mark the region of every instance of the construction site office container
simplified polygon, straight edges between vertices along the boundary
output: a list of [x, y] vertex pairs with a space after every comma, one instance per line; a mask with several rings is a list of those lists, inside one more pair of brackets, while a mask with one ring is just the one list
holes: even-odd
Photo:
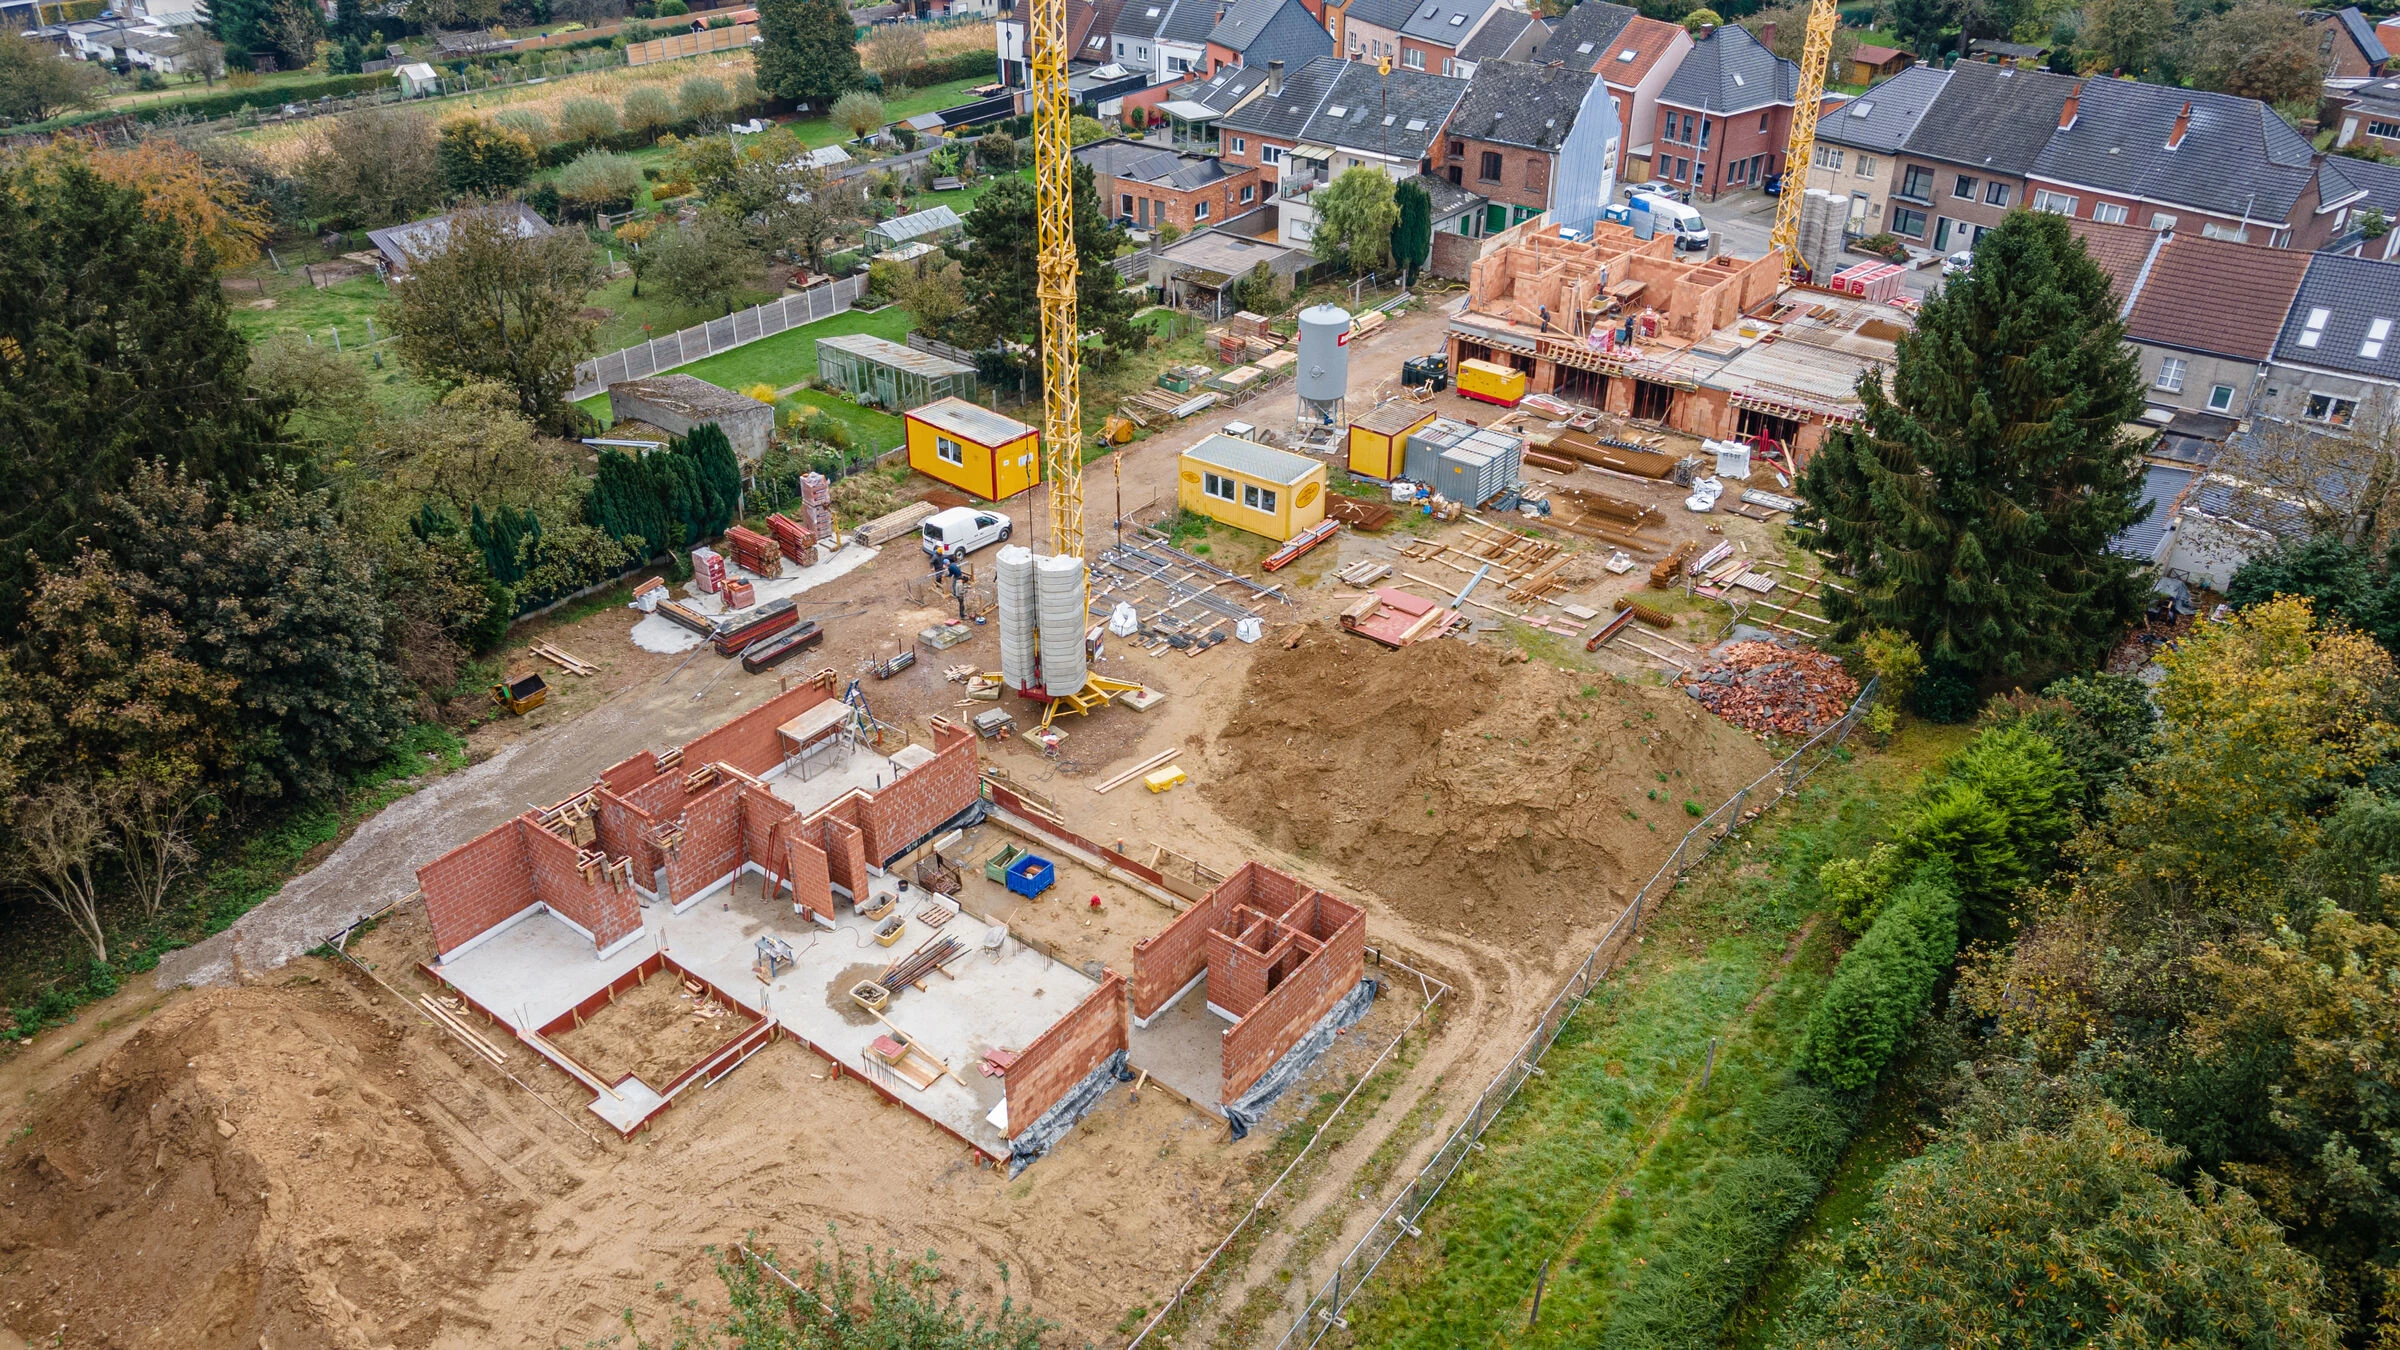
[[905, 419], [906, 445], [911, 468], [986, 500], [1000, 501], [1030, 488], [1041, 480], [1037, 429], [960, 399], [946, 398], [908, 412]]
[[1178, 505], [1236, 528], [1282, 542], [1324, 520], [1327, 467], [1318, 461], [1218, 433], [1211, 435], [1182, 453], [1178, 465]]
[[1526, 394], [1527, 378], [1523, 371], [1474, 358], [1459, 362], [1457, 389], [1462, 396], [1513, 408]]
[[1349, 432], [1347, 465], [1351, 474], [1386, 481], [1404, 476], [1406, 438], [1435, 419], [1431, 409], [1399, 399], [1373, 409], [1352, 423]]

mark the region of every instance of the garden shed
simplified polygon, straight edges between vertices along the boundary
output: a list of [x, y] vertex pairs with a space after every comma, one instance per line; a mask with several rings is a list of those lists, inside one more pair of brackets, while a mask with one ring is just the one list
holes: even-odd
[[635, 419], [663, 429], [675, 436], [687, 436], [696, 426], [713, 422], [724, 431], [734, 450], [744, 459], [755, 460], [763, 456], [773, 437], [775, 410], [771, 405], [689, 375], [672, 373], [639, 380], [618, 382], [607, 386], [612, 424]]
[[886, 249], [920, 239], [928, 240], [948, 238], [963, 229], [963, 221], [956, 211], [946, 205], [938, 205], [927, 209], [894, 218], [876, 225], [866, 233], [869, 248]]
[[857, 399], [902, 412], [951, 397], [972, 400], [977, 394], [977, 374], [974, 367], [872, 335], [858, 334], [817, 339], [817, 356], [820, 379], [826, 386], [839, 389]]

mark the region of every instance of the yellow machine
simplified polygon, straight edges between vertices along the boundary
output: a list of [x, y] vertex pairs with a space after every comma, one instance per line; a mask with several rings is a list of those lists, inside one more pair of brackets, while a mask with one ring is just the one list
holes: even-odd
[[1784, 161], [1784, 182], [1769, 245], [1780, 252], [1787, 280], [1799, 265], [1796, 253], [1806, 180], [1813, 150], [1832, 42], [1839, 16], [1836, 0], [1812, 0], [1798, 84], [1802, 97], [1796, 97]]

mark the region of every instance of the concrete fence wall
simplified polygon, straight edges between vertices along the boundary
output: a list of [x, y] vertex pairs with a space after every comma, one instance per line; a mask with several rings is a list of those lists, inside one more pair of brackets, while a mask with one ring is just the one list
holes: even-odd
[[579, 401], [603, 393], [611, 383], [644, 378], [849, 310], [864, 288], [865, 277], [849, 276], [663, 337], [577, 364], [569, 399]]

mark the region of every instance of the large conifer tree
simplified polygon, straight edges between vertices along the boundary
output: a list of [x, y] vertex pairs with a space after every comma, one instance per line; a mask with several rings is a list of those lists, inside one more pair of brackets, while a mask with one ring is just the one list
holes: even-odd
[[1801, 478], [1803, 535], [1849, 575], [1851, 591], [1829, 593], [1826, 611], [1845, 640], [1872, 626], [1896, 628], [1914, 637], [1928, 657], [1973, 677], [2026, 675], [2093, 663], [2139, 612], [2147, 592], [2138, 561], [2109, 552], [2109, 540], [2143, 517], [2141, 439], [2124, 429], [2143, 409], [2142, 385], [2107, 280], [2058, 216], [2018, 211], [1978, 243], [1972, 270], [1949, 280], [1899, 344], [1889, 392], [1872, 375], [1859, 382], [1865, 408], [1857, 429], [1832, 433]]
[[762, 0], [758, 6], [760, 46], [756, 61], [756, 76], [760, 89], [772, 97], [810, 104], [816, 110], [823, 113], [839, 95], [862, 86], [864, 77], [857, 54], [855, 25], [846, 7], [835, 0]]

